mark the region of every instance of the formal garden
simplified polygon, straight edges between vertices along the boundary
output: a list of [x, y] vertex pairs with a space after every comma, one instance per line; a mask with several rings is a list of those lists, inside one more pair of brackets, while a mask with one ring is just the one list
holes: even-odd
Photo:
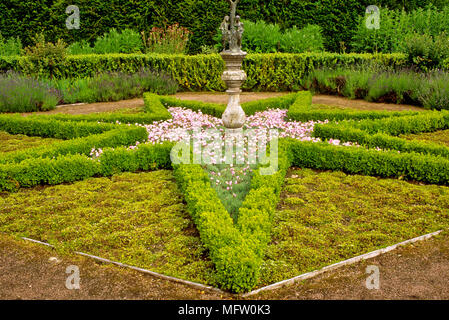
[[[16, 237], [25, 237], [53, 245], [62, 254], [81, 252], [173, 277], [241, 294], [383, 248], [445, 229], [449, 226], [449, 5], [446, 1], [412, 1], [404, 9], [401, 1], [380, 1], [380, 28], [367, 28], [372, 13], [365, 13], [365, 1], [293, 1], [282, 10], [279, 1], [269, 1], [264, 10], [256, 8], [259, 1], [241, 0], [236, 11], [242, 18], [231, 15], [228, 22], [222, 18], [229, 13], [229, 1], [166, 1], [154, 14], [155, 1], [137, 1], [138, 7], [102, 1], [93, 10], [87, 1], [79, 1], [81, 25], [74, 29], [66, 28], [66, 0], [49, 6], [42, 1], [8, 1], [10, 6], [0, 4], [0, 142], [0, 233]], [[412, 106], [409, 110], [364, 110], [313, 103], [313, 96], [323, 94], [382, 103]], [[84, 114], [58, 113], [68, 105], [120, 101], [143, 97], [142, 107]], [[230, 96], [230, 105], [176, 98], [176, 92], [225, 92]], [[29, 14], [41, 2], [43, 27], [31, 19], [19, 28], [12, 16]], [[239, 86], [245, 92], [283, 92], [276, 97], [239, 103]], [[237, 137], [228, 149], [228, 133]], [[241, 69], [235, 65], [236, 54], [241, 58]], [[96, 24], [103, 13], [110, 19]], [[230, 123], [239, 117], [241, 124]]]

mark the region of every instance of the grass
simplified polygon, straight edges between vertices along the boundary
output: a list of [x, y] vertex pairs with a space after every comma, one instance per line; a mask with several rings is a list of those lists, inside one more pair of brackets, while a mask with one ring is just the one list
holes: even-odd
[[48, 146], [52, 144], [62, 140], [50, 138], [33, 137], [29, 137], [25, 135], [12, 135], [2, 131], [0, 131], [0, 153], [13, 152], [13, 151], [22, 150], [35, 147]]
[[428, 142], [432, 142], [436, 143], [449, 147], [449, 130], [442, 130], [440, 131], [433, 132], [429, 133], [425, 133], [408, 135], [402, 135], [401, 138], [404, 138], [408, 140], [419, 140]]
[[292, 169], [286, 181], [278, 211], [274, 219], [271, 242], [267, 251], [261, 278], [260, 286], [290, 278], [349, 258], [448, 227], [449, 223], [449, 187], [413, 184], [405, 181], [344, 174], [340, 172], [318, 172], [311, 170]]
[[108, 178], [94, 178], [68, 185], [23, 189], [17, 194], [0, 194], [0, 231], [11, 235], [28, 237], [54, 244], [60, 252], [81, 251], [173, 276], [205, 283], [212, 283], [212, 265], [199, 238], [197, 231], [182, 201], [182, 196], [178, 190], [171, 171], [158, 171], [146, 173], [134, 174], [127, 173]]

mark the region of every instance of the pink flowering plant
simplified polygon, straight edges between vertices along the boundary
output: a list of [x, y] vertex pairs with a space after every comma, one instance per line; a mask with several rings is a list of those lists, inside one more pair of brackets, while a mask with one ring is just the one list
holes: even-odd
[[[173, 107], [167, 109], [173, 117], [168, 120], [155, 122], [144, 126], [148, 133], [148, 144], [158, 144], [166, 142], [187, 143], [193, 150], [194, 157], [209, 174], [211, 185], [217, 192], [225, 207], [234, 219], [250, 188], [252, 173], [267, 153], [273, 139], [282, 138], [290, 138], [302, 141], [320, 142], [320, 138], [313, 138], [312, 133], [316, 124], [325, 124], [329, 121], [311, 121], [307, 122], [287, 121], [287, 110], [271, 109], [249, 116], [242, 130], [244, 134], [233, 139], [229, 139], [229, 133], [224, 126], [221, 119], [185, 108]], [[332, 145], [340, 145], [340, 140], [328, 140]], [[128, 148], [133, 149], [139, 148], [137, 144]], [[352, 146], [350, 142], [341, 145]]]

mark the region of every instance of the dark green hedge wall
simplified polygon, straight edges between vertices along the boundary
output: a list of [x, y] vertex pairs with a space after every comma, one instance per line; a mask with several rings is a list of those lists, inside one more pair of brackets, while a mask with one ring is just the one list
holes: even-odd
[[[31, 43], [31, 38], [38, 32], [44, 32], [51, 41], [62, 38], [69, 43], [83, 39], [92, 41], [113, 27], [118, 29], [131, 28], [137, 31], [148, 30], [155, 26], [169, 25], [177, 22], [191, 30], [194, 34], [189, 47], [191, 53], [197, 53], [203, 44], [211, 45], [218, 26], [228, 10], [228, 4], [223, 0], [135, 0], [131, 1], [119, 0], [60, 0], [56, 1], [42, 0], [1, 0], [0, 5], [0, 32], [7, 37], [20, 37], [26, 46]], [[349, 44], [357, 23], [357, 17], [364, 14], [366, 7], [374, 3], [380, 6], [411, 9], [431, 3], [441, 6], [448, 4], [449, 0], [376, 0], [317, 0], [313, 1], [299, 0], [241, 0], [238, 11], [243, 18], [251, 20], [262, 20], [279, 24], [284, 28], [294, 25], [302, 27], [308, 24], [317, 24], [323, 27], [327, 50], [336, 51], [340, 49], [340, 41]], [[69, 5], [79, 5], [81, 17], [81, 28], [77, 30], [68, 30], [65, 26], [66, 15], [65, 8]]]

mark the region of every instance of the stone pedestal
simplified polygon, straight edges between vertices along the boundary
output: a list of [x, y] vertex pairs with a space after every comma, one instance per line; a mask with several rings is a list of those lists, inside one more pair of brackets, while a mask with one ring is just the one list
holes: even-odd
[[225, 127], [231, 129], [236, 129], [240, 128], [245, 124], [246, 116], [240, 104], [240, 95], [241, 91], [240, 87], [247, 78], [245, 71], [241, 69], [243, 60], [246, 57], [247, 53], [242, 51], [223, 51], [221, 55], [226, 64], [226, 68], [222, 76], [222, 80], [226, 83], [228, 89], [226, 91], [229, 95], [229, 101], [226, 109], [222, 117], [223, 122]]

